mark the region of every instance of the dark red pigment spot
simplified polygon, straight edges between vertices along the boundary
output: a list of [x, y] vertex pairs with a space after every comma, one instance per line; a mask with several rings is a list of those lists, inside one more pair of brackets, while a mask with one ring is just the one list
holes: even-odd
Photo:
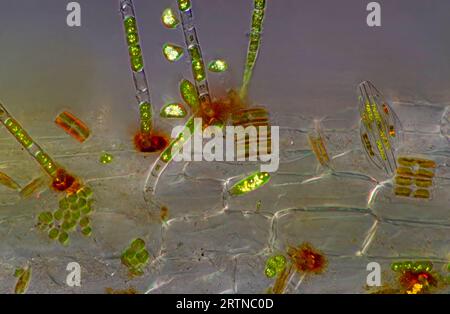
[[163, 136], [154, 134], [143, 133], [139, 132], [134, 137], [134, 143], [137, 150], [141, 152], [156, 152], [161, 151], [165, 148], [166, 148], [168, 144], [168, 140]]
[[425, 271], [416, 272], [408, 270], [401, 274], [400, 278], [399, 279], [400, 284], [406, 289], [408, 290], [412, 289], [415, 284], [420, 284], [427, 288], [431, 286], [436, 287], [438, 283], [436, 278], [430, 273]]
[[304, 272], [317, 274], [321, 273], [325, 270], [327, 262], [325, 257], [322, 253], [315, 249], [308, 243], [305, 243], [297, 248], [289, 247], [288, 253], [296, 270], [300, 272]]
[[69, 174], [63, 169], [61, 169], [61, 168], [57, 170], [55, 178], [53, 179], [52, 186], [55, 190], [60, 191], [65, 191], [69, 190], [73, 186], [77, 185], [75, 178]]

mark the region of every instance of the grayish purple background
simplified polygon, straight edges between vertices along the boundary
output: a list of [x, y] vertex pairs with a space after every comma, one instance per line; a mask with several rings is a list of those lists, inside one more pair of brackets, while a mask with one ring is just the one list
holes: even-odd
[[[272, 112], [304, 114], [319, 117], [343, 107], [356, 106], [355, 87], [361, 80], [372, 80], [390, 99], [411, 100], [418, 99], [436, 103], [447, 103], [450, 99], [450, 35], [450, 0], [411, 0], [379, 1], [382, 6], [382, 27], [369, 28], [366, 24], [366, 5], [371, 1], [355, 0], [267, 0], [268, 4], [262, 46], [250, 92], [253, 102], [268, 106]], [[51, 121], [62, 108], [67, 108], [91, 121], [111, 126], [111, 132], [122, 134], [136, 128], [137, 110], [122, 25], [116, 0], [78, 0], [82, 8], [82, 26], [71, 28], [66, 25], [66, 5], [71, 1], [59, 0], [1, 0], [2, 6], [0, 13], [0, 100], [23, 122], [42, 118]], [[229, 88], [240, 85], [247, 46], [247, 37], [253, 4], [252, 0], [193, 0], [193, 8], [200, 41], [206, 61], [221, 56], [229, 61], [231, 69], [227, 75], [209, 74], [213, 95], [219, 85]], [[162, 57], [161, 48], [165, 42], [183, 44], [182, 31], [165, 29], [160, 22], [160, 15], [164, 8], [177, 5], [175, 0], [135, 0], [137, 14], [153, 102], [158, 111], [166, 101], [179, 100], [177, 85], [182, 76], [191, 77], [186, 60], [171, 65]]]

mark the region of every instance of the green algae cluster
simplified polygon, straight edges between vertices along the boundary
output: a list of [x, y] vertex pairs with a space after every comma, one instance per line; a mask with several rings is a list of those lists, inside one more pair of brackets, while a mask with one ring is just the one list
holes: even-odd
[[93, 210], [92, 207], [93, 201], [92, 197], [93, 193], [89, 187], [84, 186], [74, 193], [68, 195], [59, 201], [59, 208], [52, 212], [48, 211], [42, 212], [38, 215], [38, 227], [42, 230], [48, 232], [48, 237], [52, 240], [58, 240], [63, 245], [69, 245], [70, 233], [75, 231], [78, 229], [84, 236], [89, 237], [92, 233], [91, 221], [90, 216]]
[[285, 270], [287, 260], [286, 260], [285, 256], [281, 255], [276, 255], [267, 259], [266, 264], [265, 270], [265, 274], [268, 278], [272, 278], [283, 271]]
[[121, 258], [122, 264], [127, 267], [131, 276], [139, 276], [143, 274], [143, 270], [148, 263], [150, 256], [148, 250], [147, 252], [145, 241], [140, 238], [136, 238], [138, 239], [133, 240], [129, 246], [122, 254]]

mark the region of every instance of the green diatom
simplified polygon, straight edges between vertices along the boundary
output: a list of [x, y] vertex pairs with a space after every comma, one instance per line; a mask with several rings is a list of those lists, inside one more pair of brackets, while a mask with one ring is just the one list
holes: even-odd
[[194, 85], [190, 81], [186, 80], [182, 80], [180, 84], [180, 93], [185, 103], [190, 107], [193, 112], [197, 111], [199, 107], [199, 99], [197, 91]]
[[240, 195], [248, 193], [257, 189], [261, 187], [267, 183], [270, 179], [270, 174], [266, 172], [257, 172], [253, 174], [252, 174], [246, 178], [238, 182], [230, 189], [230, 193], [233, 195]]
[[113, 160], [113, 155], [112, 155], [108, 153], [104, 152], [101, 156], [100, 159], [100, 163], [104, 164], [108, 164], [112, 162]]
[[174, 62], [179, 60], [184, 54], [184, 51], [182, 47], [176, 45], [170, 44], [165, 44], [162, 49], [164, 57], [170, 62]]
[[178, 18], [171, 8], [166, 8], [163, 12], [161, 18], [162, 22], [164, 26], [171, 29], [176, 28], [179, 24], [179, 20]]
[[69, 236], [67, 232], [63, 231], [59, 234], [58, 241], [63, 245], [68, 245], [69, 241]]
[[129, 53], [130, 57], [136, 57], [141, 56], [142, 51], [141, 50], [140, 45], [136, 44], [137, 45], [133, 45], [129, 47]]
[[191, 7], [191, 1], [189, 0], [177, 0], [178, 2], [178, 4], [179, 10], [184, 11], [186, 11], [190, 9]]
[[50, 230], [48, 234], [49, 238], [53, 240], [56, 240], [58, 237], [59, 233], [58, 229], [54, 228]]
[[142, 56], [137, 56], [135, 57], [131, 57], [131, 67], [134, 72], [140, 72], [144, 67], [144, 62]]
[[148, 254], [147, 250], [142, 250], [144, 251], [140, 252], [136, 255], [137, 260], [142, 264], [147, 264], [149, 260], [149, 252]]
[[40, 213], [38, 218], [40, 223], [47, 225], [48, 225], [53, 222], [53, 216], [51, 212], [43, 212], [41, 213]]
[[209, 63], [208, 66], [209, 71], [217, 73], [225, 72], [228, 68], [228, 65], [226, 61], [221, 59], [216, 59], [218, 60], [214, 60]]
[[81, 232], [82, 234], [87, 237], [91, 236], [92, 232], [92, 228], [89, 226], [86, 227], [81, 230]]
[[139, 238], [136, 238], [131, 244], [131, 249], [136, 252], [138, 252], [144, 249], [145, 247], [145, 241]]
[[182, 118], [186, 116], [187, 112], [185, 108], [180, 104], [176, 103], [171, 103], [173, 104], [168, 104], [166, 105], [161, 109], [160, 116], [164, 118]]

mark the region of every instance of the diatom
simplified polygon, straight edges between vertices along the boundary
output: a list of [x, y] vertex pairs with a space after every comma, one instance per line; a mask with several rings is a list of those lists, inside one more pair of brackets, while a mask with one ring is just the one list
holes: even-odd
[[245, 194], [255, 190], [261, 187], [267, 183], [269, 182], [270, 178], [271, 177], [269, 173], [265, 172], [256, 172], [243, 179], [235, 184], [230, 190], [230, 194], [235, 196]]
[[77, 140], [82, 143], [89, 137], [90, 133], [89, 129], [86, 124], [72, 114], [66, 111], [64, 111], [56, 117], [55, 122], [60, 127], [67, 133]]

